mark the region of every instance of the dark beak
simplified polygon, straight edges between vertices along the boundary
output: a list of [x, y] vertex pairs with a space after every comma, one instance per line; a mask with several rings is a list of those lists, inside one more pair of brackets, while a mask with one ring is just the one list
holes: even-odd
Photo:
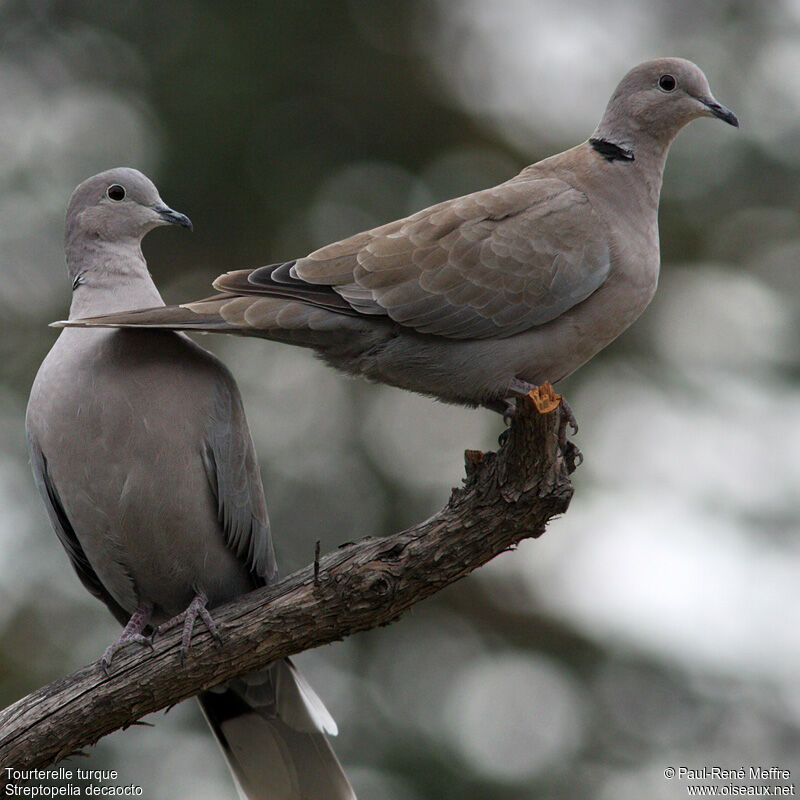
[[175, 211], [164, 204], [152, 206], [153, 208], [165, 222], [187, 228], [191, 231], [193, 230], [193, 226], [191, 220], [185, 215]]
[[728, 108], [720, 104], [712, 98], [707, 98], [701, 97], [697, 99], [710, 110], [712, 115], [735, 127], [739, 128], [739, 122], [737, 116]]

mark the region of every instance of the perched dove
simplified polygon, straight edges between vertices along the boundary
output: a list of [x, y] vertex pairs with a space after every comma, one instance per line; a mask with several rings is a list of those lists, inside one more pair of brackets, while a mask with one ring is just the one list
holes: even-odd
[[619, 83], [593, 136], [580, 145], [528, 167], [504, 184], [430, 207], [411, 216], [336, 242], [297, 260], [223, 274], [213, 284], [222, 294], [184, 305], [102, 316], [76, 324], [214, 331], [261, 337], [313, 348], [327, 362], [345, 372], [461, 404], [509, 411], [508, 398], [569, 375], [637, 320], [655, 292], [660, 262], [657, 214], [663, 170], [669, 146], [682, 127], [699, 116], [715, 117], [738, 127], [737, 117], [714, 99], [703, 71], [687, 60], [666, 58], [646, 62], [632, 69]]
[[[199, 617], [217, 634], [207, 609], [272, 580], [276, 567], [259, 469], [237, 387], [230, 373], [217, 359], [182, 335], [165, 331], [151, 332], [64, 330], [49, 353], [35, 378], [27, 411], [28, 441], [34, 476], [56, 532], [83, 584], [126, 626], [120, 639], [105, 651], [102, 661], [105, 669], [118, 648], [132, 641], [150, 643], [141, 635], [147, 625], [183, 625], [183, 648], [188, 647], [194, 622]], [[355, 796], [324, 734], [336, 732], [336, 725], [317, 696], [288, 660], [199, 696], [200, 704], [225, 754], [238, 786], [250, 800], [352, 800]], [[73, 289], [70, 317], [121, 311], [129, 306], [163, 304], [139, 247], [148, 230], [169, 223], [192, 227], [188, 218], [166, 207], [151, 181], [136, 170], [121, 168], [98, 174], [81, 184], [70, 199], [66, 220], [66, 258]]]

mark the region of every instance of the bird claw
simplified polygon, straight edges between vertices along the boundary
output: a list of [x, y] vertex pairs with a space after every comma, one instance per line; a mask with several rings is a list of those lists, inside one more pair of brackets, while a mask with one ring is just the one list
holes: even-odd
[[100, 664], [106, 676], [109, 677], [110, 673], [109, 669], [115, 654], [126, 645], [131, 642], [145, 645], [154, 650], [152, 638], [142, 635], [142, 631], [146, 628], [152, 612], [153, 604], [142, 603], [131, 617], [119, 638], [108, 646], [101, 657]]
[[578, 424], [570, 406], [563, 396], [561, 398], [561, 417], [563, 426], [569, 425], [571, 429], [571, 435], [576, 435], [579, 430]]
[[[510, 383], [508, 389], [509, 394], [515, 396], [528, 396], [541, 413], [548, 413], [560, 407], [560, 418], [558, 432], [558, 442], [570, 474], [583, 462], [583, 455], [575, 445], [568, 441], [567, 432], [568, 427], [572, 436], [578, 434], [579, 426], [570, 406], [563, 396], [555, 393], [549, 383], [545, 383], [538, 387], [515, 378]], [[516, 412], [515, 402], [504, 398], [486, 402], [486, 407], [501, 414], [507, 427], [498, 438], [498, 446], [503, 447], [506, 443], [510, 434], [510, 427]]]
[[156, 628], [154, 636], [161, 635], [168, 630], [179, 625], [183, 627], [179, 657], [180, 666], [183, 666], [186, 654], [189, 652], [193, 628], [198, 617], [203, 621], [219, 647], [222, 643], [222, 637], [206, 606], [208, 599], [203, 593], [198, 593], [191, 602], [187, 609]]
[[568, 473], [571, 474], [583, 463], [584, 459], [582, 452], [573, 443], [568, 441], [562, 449]]
[[[583, 461], [583, 455], [575, 445], [568, 441], [567, 427], [573, 437], [578, 433], [579, 427], [574, 414], [569, 404], [563, 396], [555, 393], [549, 383], [545, 382], [541, 388], [515, 378], [510, 382], [508, 390], [510, 394], [520, 396], [528, 395], [542, 413], [548, 412], [560, 406], [560, 419], [558, 433], [558, 443], [567, 462], [569, 473], [573, 472]], [[505, 424], [509, 426], [514, 416], [517, 407], [509, 400], [499, 400], [486, 405], [490, 408], [502, 414]], [[508, 427], [498, 438], [499, 445], [503, 446], [507, 440], [509, 433]], [[545, 407], [541, 407], [543, 391]]]
[[131, 634], [126, 636], [124, 635], [107, 647], [100, 660], [100, 664], [107, 678], [110, 676], [110, 668], [114, 655], [125, 646], [130, 643], [135, 643], [147, 646], [152, 651], [154, 651], [154, 645], [152, 639], [141, 634]]
[[582, 452], [572, 442], [568, 441], [567, 432], [567, 428], [571, 428], [571, 435], [575, 435], [578, 431], [578, 425], [574, 415], [569, 405], [563, 397], [561, 399], [561, 417], [558, 435], [559, 445], [566, 461], [568, 472], [571, 474], [579, 466], [583, 463], [584, 459]]

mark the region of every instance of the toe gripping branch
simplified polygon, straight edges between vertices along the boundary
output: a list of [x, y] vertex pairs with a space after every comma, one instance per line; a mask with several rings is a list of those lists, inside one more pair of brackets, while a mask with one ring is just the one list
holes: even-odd
[[523, 398], [517, 402], [525, 402], [529, 400], [540, 414], [548, 414], [560, 409], [560, 417], [558, 431], [558, 441], [562, 451], [570, 474], [583, 462], [583, 456], [581, 452], [567, 437], [567, 427], [571, 428], [571, 436], [578, 433], [578, 425], [576, 419], [569, 405], [562, 395], [556, 392], [548, 381], [539, 386], [535, 387]]

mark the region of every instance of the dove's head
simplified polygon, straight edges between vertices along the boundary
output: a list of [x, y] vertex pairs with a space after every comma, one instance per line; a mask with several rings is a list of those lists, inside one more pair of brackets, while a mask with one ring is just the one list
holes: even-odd
[[66, 218], [67, 239], [81, 236], [113, 242], [120, 241], [139, 241], [150, 230], [160, 225], [175, 224], [192, 229], [192, 224], [188, 217], [171, 209], [164, 203], [152, 181], [140, 172], [130, 168], [116, 168], [98, 174], [81, 183], [74, 191], [69, 202]]
[[668, 144], [687, 123], [699, 117], [715, 117], [735, 127], [739, 125], [736, 115], [714, 98], [707, 79], [701, 69], [688, 60], [677, 58], [662, 58], [642, 63], [630, 70], [622, 79], [611, 98], [595, 136], [635, 151], [637, 141], [648, 139]]

